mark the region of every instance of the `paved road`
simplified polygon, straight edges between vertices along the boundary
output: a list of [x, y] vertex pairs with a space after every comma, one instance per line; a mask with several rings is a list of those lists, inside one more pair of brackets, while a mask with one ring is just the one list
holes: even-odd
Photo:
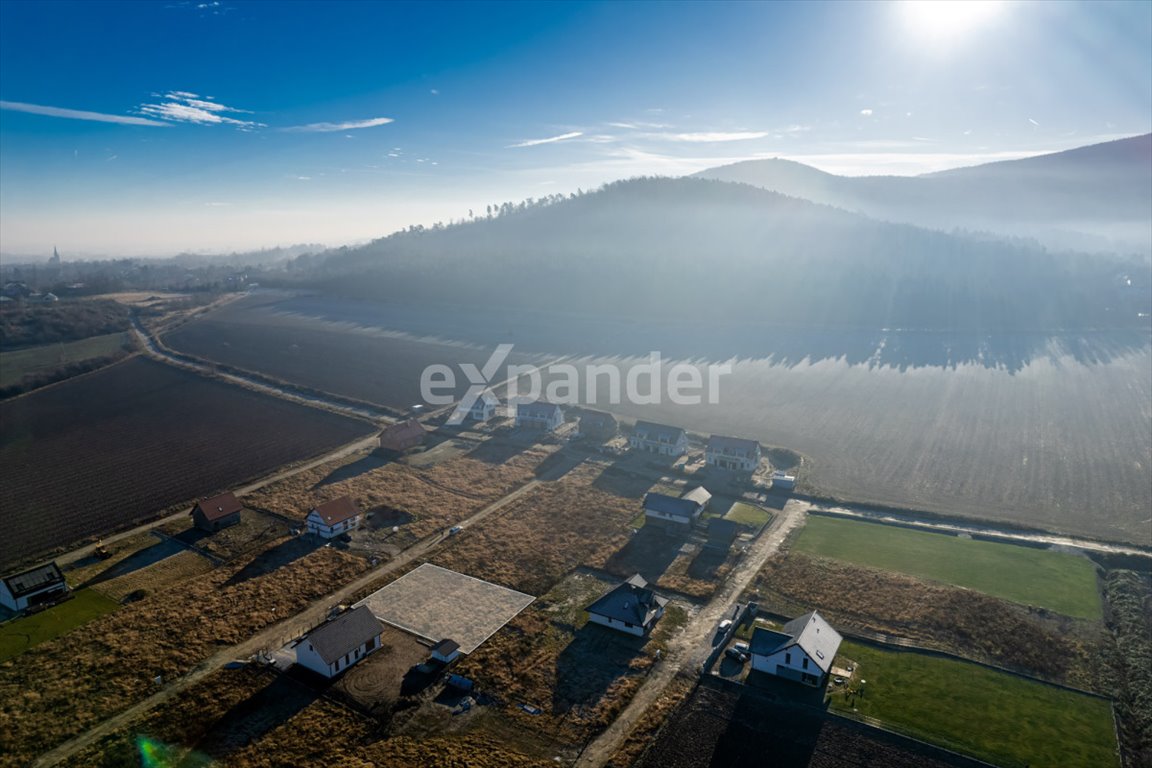
[[609, 727], [583, 750], [575, 764], [579, 768], [601, 768], [623, 743], [641, 717], [667, 687], [679, 672], [684, 671], [695, 674], [712, 650], [711, 640], [715, 635], [718, 622], [729, 613], [741, 592], [746, 588], [768, 559], [778, 551], [785, 538], [804, 518], [804, 505], [790, 501], [752, 545], [749, 551], [707, 604], [691, 618], [683, 630], [673, 639], [663, 660], [659, 662], [625, 708]]

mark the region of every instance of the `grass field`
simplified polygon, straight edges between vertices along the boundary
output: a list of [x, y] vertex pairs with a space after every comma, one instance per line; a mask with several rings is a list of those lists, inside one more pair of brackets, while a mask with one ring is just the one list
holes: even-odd
[[849, 658], [858, 665], [857, 676], [867, 681], [865, 695], [849, 699], [845, 693], [834, 694], [832, 708], [842, 711], [853, 709], [910, 735], [1005, 766], [1031, 765], [1096, 768], [1118, 764], [1109, 702], [982, 668], [976, 665], [912, 653], [880, 650], [848, 641], [841, 646], [839, 659]]
[[119, 604], [114, 600], [90, 589], [83, 589], [75, 592], [73, 598], [41, 612], [16, 619], [0, 626], [0, 662], [13, 657], [32, 647], [63, 634], [117, 608]]
[[725, 519], [731, 520], [755, 528], [759, 528], [771, 519], [771, 514], [766, 510], [760, 507], [742, 502], [736, 502], [724, 516]]
[[1101, 618], [1101, 601], [1096, 581], [1095, 566], [1086, 558], [1069, 554], [1001, 543], [971, 540], [949, 535], [917, 531], [899, 527], [811, 515], [793, 546], [799, 551], [898, 572], [973, 589], [1014, 602], [1046, 608], [1075, 618], [1096, 619]]
[[27, 375], [53, 370], [61, 366], [94, 358], [110, 356], [120, 352], [128, 339], [128, 333], [113, 333], [76, 341], [57, 344], [50, 344], [6, 352], [0, 358], [0, 389], [18, 383]]

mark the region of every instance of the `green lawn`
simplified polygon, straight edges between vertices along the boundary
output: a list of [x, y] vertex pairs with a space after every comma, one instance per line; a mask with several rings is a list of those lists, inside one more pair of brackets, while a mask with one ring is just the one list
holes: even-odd
[[742, 502], [735, 502], [723, 518], [743, 524], [758, 528], [765, 524], [771, 519], [771, 515], [768, 511], [756, 506]]
[[110, 356], [117, 353], [128, 338], [128, 334], [122, 332], [93, 337], [71, 342], [42, 345], [25, 349], [4, 352], [0, 359], [0, 387], [5, 387], [19, 383], [25, 375], [54, 370], [63, 365], [100, 357]]
[[978, 541], [945, 534], [925, 532], [881, 524], [811, 515], [796, 541], [795, 548], [800, 551], [965, 587], [1014, 602], [1046, 608], [1072, 617], [1096, 620], [1102, 617], [1100, 594], [1097, 585], [1095, 567], [1087, 558], [1065, 553], [995, 542]]
[[[999, 765], [1012, 766], [1023, 765], [1097, 768], [1118, 765], [1111, 712], [1109, 702], [983, 668], [978, 665], [906, 652], [890, 651], [844, 642], [839, 654], [857, 663], [858, 677], [867, 681], [865, 695], [854, 698], [857, 712], [880, 720], [893, 729]], [[843, 692], [832, 696], [833, 710], [852, 712]]]
[[0, 626], [0, 661], [16, 656], [34, 646], [52, 639], [117, 608], [119, 603], [91, 589], [82, 589], [75, 592], [73, 598], [44, 611], [13, 620]]

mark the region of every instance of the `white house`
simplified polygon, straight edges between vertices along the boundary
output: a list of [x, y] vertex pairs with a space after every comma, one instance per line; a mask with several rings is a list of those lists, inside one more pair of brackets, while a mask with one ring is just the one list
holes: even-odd
[[461, 655], [460, 646], [456, 641], [449, 639], [444, 639], [439, 643], [432, 647], [430, 655], [433, 660], [444, 664], [448, 664], [454, 661]]
[[634, 450], [643, 451], [670, 456], [680, 456], [686, 452], [688, 443], [685, 431], [680, 428], [643, 421], [638, 421], [634, 427], [628, 443]]
[[564, 423], [564, 414], [559, 405], [541, 401], [536, 401], [525, 403], [518, 403], [515, 423], [516, 427], [524, 427], [549, 431], [554, 431]]
[[820, 687], [826, 684], [828, 675], [843, 638], [817, 612], [813, 611], [789, 622], [779, 632], [757, 627], [752, 636], [750, 647], [752, 669], [814, 687]]
[[790, 490], [795, 488], [796, 481], [796, 477], [785, 473], [782, 471], [775, 471], [772, 475], [772, 487], [775, 489]]
[[469, 410], [468, 414], [470, 419], [477, 422], [486, 422], [494, 416], [499, 403], [499, 399], [489, 391], [486, 390], [479, 395]]
[[20, 611], [29, 607], [53, 601], [67, 594], [69, 588], [58, 566], [53, 561], [49, 563], [0, 579], [0, 605], [15, 611]]
[[367, 606], [361, 606], [344, 613], [315, 629], [295, 645], [296, 663], [328, 678], [332, 678], [381, 647], [381, 635], [384, 627]]
[[706, 508], [712, 496], [705, 488], [698, 486], [687, 491], [678, 498], [655, 492], [649, 492], [642, 498], [646, 524], [653, 524], [666, 529], [687, 531], [695, 523]]
[[633, 635], [642, 636], [648, 633], [659, 619], [663, 616], [668, 600], [655, 594], [648, 586], [647, 582], [639, 574], [635, 575], [605, 594], [586, 608], [591, 622]]
[[705, 453], [707, 465], [714, 468], [752, 473], [758, 468], [762, 457], [760, 444], [756, 441], [739, 438], [716, 435], [712, 435], [708, 442]]
[[326, 539], [330, 539], [358, 528], [361, 521], [361, 514], [355, 503], [350, 496], [343, 496], [319, 505], [309, 513], [306, 519], [306, 525], [308, 533], [314, 533]]

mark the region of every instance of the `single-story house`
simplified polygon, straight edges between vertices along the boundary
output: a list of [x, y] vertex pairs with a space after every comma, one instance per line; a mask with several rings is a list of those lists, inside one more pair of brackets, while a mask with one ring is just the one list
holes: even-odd
[[499, 405], [499, 399], [489, 391], [486, 390], [479, 395], [474, 402], [469, 410], [469, 418], [477, 422], [486, 422], [494, 416]]
[[824, 686], [843, 638], [815, 610], [785, 624], [779, 632], [760, 627], [754, 630], [750, 644], [752, 669], [814, 687]]
[[559, 405], [542, 401], [536, 401], [525, 403], [518, 403], [515, 423], [516, 427], [525, 427], [547, 431], [554, 431], [564, 423], [564, 414]]
[[726, 551], [730, 549], [740, 532], [740, 524], [734, 521], [718, 517], [714, 517], [708, 520], [707, 533], [707, 539], [704, 545], [707, 549]]
[[319, 505], [309, 513], [306, 519], [306, 525], [308, 533], [315, 533], [324, 538], [329, 539], [358, 528], [361, 521], [361, 512], [351, 497], [346, 495]]
[[0, 579], [0, 605], [15, 611], [20, 611], [29, 607], [53, 601], [67, 594], [69, 588], [62, 573], [54, 561]]
[[712, 435], [708, 442], [705, 453], [707, 465], [714, 468], [751, 473], [758, 468], [762, 456], [760, 443], [754, 440], [716, 435]]
[[381, 432], [380, 439], [380, 449], [388, 451], [393, 451], [398, 453], [423, 444], [426, 433], [424, 426], [413, 417], [406, 420], [390, 425]]
[[241, 502], [230, 491], [217, 496], [203, 499], [196, 504], [190, 513], [193, 519], [195, 527], [206, 531], [213, 532], [240, 522], [240, 514], [243, 508]]
[[678, 498], [656, 492], [646, 493], [643, 500], [646, 524], [654, 524], [669, 530], [686, 531], [695, 523], [706, 508], [712, 496], [704, 487], [696, 487], [687, 491]]
[[668, 599], [657, 595], [648, 587], [648, 583], [640, 574], [636, 574], [601, 597], [586, 608], [591, 622], [633, 635], [642, 636], [648, 633], [659, 619], [663, 616]]
[[786, 490], [791, 490], [795, 488], [796, 480], [796, 476], [789, 475], [782, 471], [775, 471], [772, 475], [772, 488]]
[[382, 624], [367, 606], [361, 606], [344, 613], [313, 630], [295, 645], [296, 663], [328, 678], [332, 678], [381, 647]]
[[680, 456], [686, 452], [688, 443], [686, 432], [680, 428], [644, 421], [638, 421], [635, 425], [629, 440], [630, 446], [635, 450], [643, 451], [670, 456]]
[[614, 415], [604, 412], [586, 409], [580, 416], [579, 425], [579, 433], [581, 437], [600, 440], [606, 440], [615, 436], [618, 431], [618, 421]]
[[445, 639], [431, 648], [431, 656], [432, 659], [443, 664], [448, 664], [454, 661], [461, 655], [460, 646], [456, 641], [449, 639]]

